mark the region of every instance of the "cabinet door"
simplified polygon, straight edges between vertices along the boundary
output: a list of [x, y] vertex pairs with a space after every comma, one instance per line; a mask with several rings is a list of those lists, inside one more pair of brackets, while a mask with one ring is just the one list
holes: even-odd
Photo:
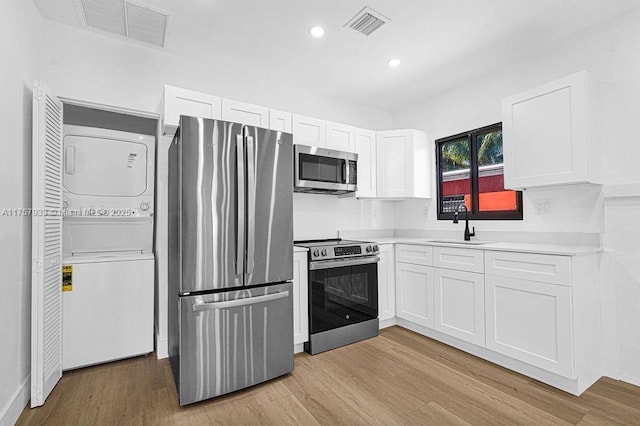
[[281, 111], [270, 109], [269, 112], [269, 128], [272, 130], [280, 131], [288, 133], [292, 133], [292, 114], [288, 112]]
[[375, 132], [368, 130], [356, 128], [355, 132], [356, 152], [358, 154], [357, 167], [357, 186], [356, 197], [376, 197], [376, 183], [377, 179], [376, 172], [376, 137]]
[[503, 136], [505, 188], [520, 189], [541, 186], [588, 182], [589, 136], [587, 110], [587, 85], [586, 72], [581, 72], [510, 97], [503, 100]]
[[485, 346], [484, 284], [484, 274], [438, 268], [434, 268], [434, 292], [435, 296], [434, 327], [438, 331], [483, 347]]
[[410, 264], [398, 262], [396, 264], [396, 313], [397, 317], [426, 327], [433, 328], [434, 324], [433, 310], [434, 308], [433, 268], [428, 266]]
[[348, 152], [355, 152], [355, 128], [351, 126], [343, 124], [327, 121], [325, 125], [326, 131], [326, 149], [333, 149]]
[[173, 134], [179, 125], [179, 116], [183, 115], [214, 119], [221, 119], [221, 98], [181, 88], [165, 85], [164, 88], [164, 109], [163, 134]]
[[397, 131], [377, 132], [377, 139], [376, 155], [377, 159], [377, 193], [378, 197], [396, 198], [411, 197], [412, 192], [413, 161], [412, 156], [412, 131], [403, 130]]
[[486, 306], [486, 347], [496, 352], [568, 378], [575, 378], [573, 361], [571, 287], [490, 275], [485, 275]]
[[293, 273], [293, 331], [294, 335], [293, 337], [294, 345], [300, 344], [308, 341], [308, 274], [307, 252], [294, 252]]
[[309, 146], [322, 147], [326, 147], [325, 121], [316, 118], [293, 114], [293, 140], [294, 144], [300, 144]]
[[387, 320], [395, 317], [395, 270], [394, 249], [393, 244], [385, 244], [379, 246], [380, 252], [380, 260], [378, 264], [378, 295], [379, 313], [378, 311], [379, 320]]
[[228, 99], [222, 99], [222, 120], [244, 124], [257, 127], [268, 128], [269, 126], [269, 109], [265, 107]]

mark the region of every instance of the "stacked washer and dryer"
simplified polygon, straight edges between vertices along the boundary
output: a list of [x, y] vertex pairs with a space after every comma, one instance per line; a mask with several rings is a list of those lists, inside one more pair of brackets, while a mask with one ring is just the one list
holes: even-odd
[[63, 224], [63, 370], [72, 369], [153, 352], [154, 272], [153, 237], [155, 137], [151, 136], [98, 128], [64, 125], [63, 205], [65, 209]]

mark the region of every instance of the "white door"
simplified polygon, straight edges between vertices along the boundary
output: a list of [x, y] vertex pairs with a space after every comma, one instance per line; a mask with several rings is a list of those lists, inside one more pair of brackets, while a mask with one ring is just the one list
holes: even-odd
[[475, 344], [481, 347], [485, 347], [485, 319], [484, 274], [440, 268], [434, 268], [435, 316], [434, 325], [435, 329], [446, 334]]
[[357, 128], [355, 132], [356, 152], [358, 154], [357, 171], [357, 186], [356, 197], [376, 197], [376, 184], [377, 180], [376, 171], [376, 136], [374, 131]]
[[486, 348], [570, 379], [575, 378], [573, 355], [571, 287], [490, 275], [485, 275], [486, 309]]
[[378, 313], [380, 321], [393, 319], [395, 316], [395, 260], [393, 244], [385, 244], [379, 246], [380, 250], [380, 260], [378, 263], [378, 299], [379, 311]]
[[295, 345], [300, 345], [309, 340], [308, 321], [308, 272], [307, 251], [294, 253], [293, 288], [293, 312], [294, 324], [293, 329], [294, 333], [293, 340]]
[[35, 81], [33, 89], [33, 109], [32, 222], [32, 307], [31, 360], [31, 407], [41, 406], [59, 380], [62, 374], [62, 323], [61, 319], [62, 271], [61, 259], [62, 253], [62, 155], [62, 139], [63, 107], [61, 102], [51, 94], [43, 83]]
[[433, 328], [434, 324], [433, 311], [434, 308], [433, 267], [399, 262], [396, 265], [396, 316], [422, 326]]
[[294, 144], [300, 144], [304, 145], [324, 148], [326, 145], [326, 129], [325, 121], [320, 119], [293, 114], [292, 121], [293, 140]]
[[412, 132], [405, 130], [378, 132], [377, 137], [376, 156], [377, 154], [377, 197], [383, 197], [398, 198], [411, 196], [413, 168], [412, 165], [413, 158], [412, 147]]
[[266, 107], [223, 98], [222, 101], [222, 120], [233, 122], [264, 128], [269, 128], [269, 109]]
[[326, 139], [326, 149], [333, 149], [348, 152], [355, 152], [355, 127], [335, 122], [326, 121], [325, 125]]

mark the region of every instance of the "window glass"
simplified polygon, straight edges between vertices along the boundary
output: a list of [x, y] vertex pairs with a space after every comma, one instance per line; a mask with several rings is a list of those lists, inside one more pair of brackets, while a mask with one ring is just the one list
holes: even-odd
[[504, 185], [504, 171], [503, 156], [502, 133], [501, 129], [481, 134], [476, 136], [477, 157], [478, 169], [478, 211], [504, 211], [517, 209], [517, 193], [513, 190], [505, 190]]
[[470, 202], [471, 186], [470, 173], [471, 155], [469, 139], [465, 138], [442, 143], [440, 147], [442, 182], [441, 210], [445, 212], [454, 212], [456, 208], [459, 204], [464, 202], [470, 210], [471, 205]]
[[501, 219], [522, 220], [522, 192], [504, 189], [504, 170], [502, 128], [501, 122], [493, 125], [445, 138], [436, 141], [438, 168], [438, 219], [453, 219], [454, 212], [463, 204], [468, 209], [470, 219]]

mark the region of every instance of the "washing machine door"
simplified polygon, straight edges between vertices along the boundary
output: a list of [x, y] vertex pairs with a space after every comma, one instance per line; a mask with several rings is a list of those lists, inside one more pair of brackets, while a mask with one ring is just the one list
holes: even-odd
[[64, 166], [63, 183], [65, 190], [72, 194], [102, 197], [136, 197], [144, 194], [149, 184], [147, 170], [150, 153], [147, 145], [141, 141], [120, 139], [116, 137], [79, 135], [71, 133], [64, 136]]

